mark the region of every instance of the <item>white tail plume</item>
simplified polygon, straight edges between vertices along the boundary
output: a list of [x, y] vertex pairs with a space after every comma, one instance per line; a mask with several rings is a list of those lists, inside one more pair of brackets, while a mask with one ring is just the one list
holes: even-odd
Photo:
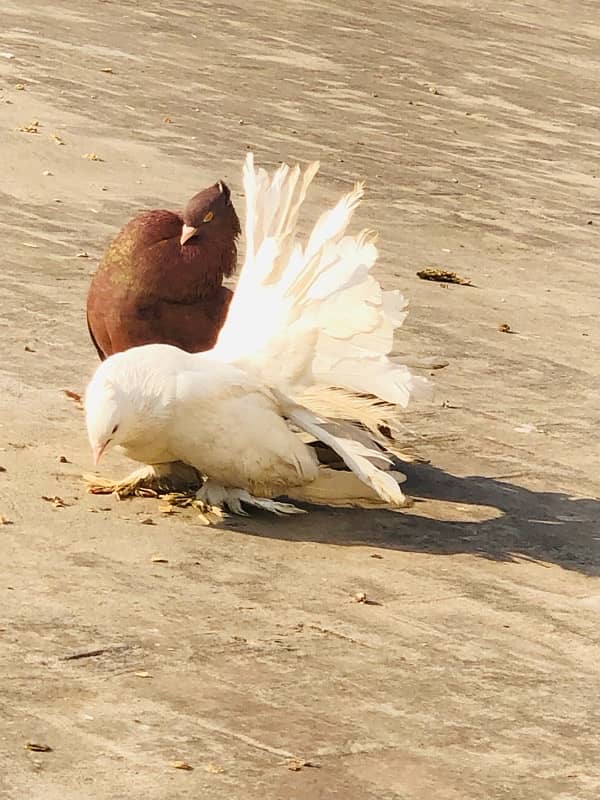
[[389, 357], [392, 350], [395, 332], [405, 320], [407, 302], [399, 291], [384, 291], [372, 274], [377, 257], [374, 235], [367, 230], [352, 236], [345, 232], [363, 195], [363, 184], [358, 184], [318, 219], [304, 248], [295, 238], [299, 211], [319, 164], [310, 164], [302, 174], [299, 167], [282, 166], [270, 177], [264, 170], [255, 168], [252, 154], [248, 155], [244, 169], [244, 183], [247, 201], [246, 258], [225, 324], [212, 352], [198, 356], [236, 363], [276, 391], [290, 408], [290, 397], [300, 404], [294, 406], [288, 418], [335, 450], [360, 480], [373, 488], [377, 495], [395, 506], [406, 504], [397, 482], [372, 459], [381, 456], [380, 449], [370, 448], [358, 437], [344, 437], [328, 429], [321, 419], [332, 416], [359, 422], [377, 436], [381, 423], [393, 429], [393, 410], [407, 405], [411, 399], [428, 395], [429, 383]]

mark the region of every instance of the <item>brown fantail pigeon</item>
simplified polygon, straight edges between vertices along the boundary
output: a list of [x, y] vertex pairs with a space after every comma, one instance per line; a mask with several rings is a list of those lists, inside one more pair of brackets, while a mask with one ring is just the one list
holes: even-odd
[[233, 293], [221, 281], [235, 272], [237, 257], [237, 239], [241, 231], [239, 220], [231, 201], [229, 188], [221, 181], [191, 197], [182, 213], [165, 210], [151, 210], [138, 215], [123, 227], [106, 251], [92, 280], [87, 299], [87, 318], [90, 335], [101, 359], [135, 346], [154, 343], [171, 344], [189, 352], [205, 351], [213, 347], [225, 319]]

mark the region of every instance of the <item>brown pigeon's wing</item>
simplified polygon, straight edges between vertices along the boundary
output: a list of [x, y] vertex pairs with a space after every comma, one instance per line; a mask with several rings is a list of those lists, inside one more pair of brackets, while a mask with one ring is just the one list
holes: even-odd
[[212, 348], [224, 323], [233, 293], [227, 287], [218, 287], [212, 292], [192, 302], [175, 303], [166, 301], [157, 303], [153, 310], [152, 326], [154, 330], [154, 341], [173, 344], [189, 352], [202, 352]]
[[[101, 360], [120, 350], [142, 343], [156, 341], [148, 330], [135, 331], [137, 314], [135, 304], [141, 302], [144, 294], [151, 294], [155, 286], [160, 284], [162, 274], [149, 254], [156, 250], [156, 242], [176, 235], [181, 225], [176, 214], [166, 211], [158, 210], [143, 213], [128, 222], [119, 232], [107, 248], [97, 270], [92, 279], [87, 298], [87, 320], [90, 336]], [[142, 320], [142, 328], [146, 327]]]
[[97, 341], [95, 337], [91, 327], [89, 313], [86, 316], [89, 335], [101, 361], [105, 360], [107, 354], [102, 350]]
[[[232, 295], [231, 291], [225, 287], [217, 287], [213, 292], [192, 302], [175, 302], [155, 300], [140, 300], [136, 297], [119, 298], [120, 302], [105, 305], [105, 316], [96, 316], [95, 335], [90, 324], [90, 333], [99, 353], [104, 352], [104, 356], [146, 344], [169, 344], [190, 352], [203, 352], [213, 347], [224, 322]], [[103, 346], [105, 340], [108, 353]]]

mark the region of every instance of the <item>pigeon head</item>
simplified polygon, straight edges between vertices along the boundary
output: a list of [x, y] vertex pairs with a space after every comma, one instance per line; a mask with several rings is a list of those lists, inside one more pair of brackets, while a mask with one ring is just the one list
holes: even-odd
[[88, 437], [97, 464], [103, 454], [114, 447], [122, 447], [126, 452], [130, 449], [149, 445], [156, 453], [156, 440], [170, 418], [172, 402], [176, 392], [178, 369], [187, 367], [189, 355], [174, 346], [155, 344], [135, 347], [112, 355], [101, 364], [87, 387], [84, 404]]
[[239, 220], [231, 201], [231, 194], [227, 185], [222, 180], [193, 196], [186, 205], [182, 213], [183, 223], [180, 240], [180, 244], [184, 246], [189, 240], [201, 239], [207, 236], [224, 235], [237, 237], [241, 231]]
[[117, 354], [108, 359], [99, 367], [87, 388], [84, 402], [87, 430], [95, 465], [99, 461], [103, 454], [116, 446], [125, 446], [139, 435], [141, 421], [150, 410], [147, 397], [144, 391], [144, 378], [135, 367], [135, 352], [143, 348], [135, 348], [128, 351]]
[[126, 415], [126, 407], [121, 401], [120, 393], [108, 376], [97, 374], [88, 387], [85, 399], [86, 426], [95, 464], [99, 461], [103, 454], [126, 439], [127, 435]]

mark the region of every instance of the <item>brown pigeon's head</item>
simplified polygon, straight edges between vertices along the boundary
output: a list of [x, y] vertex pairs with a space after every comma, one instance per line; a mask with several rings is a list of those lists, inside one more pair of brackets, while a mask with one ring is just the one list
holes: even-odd
[[182, 247], [188, 240], [201, 240], [206, 236], [234, 240], [241, 232], [239, 220], [232, 203], [228, 186], [222, 180], [193, 196], [186, 205], [182, 213], [183, 225], [180, 241]]

